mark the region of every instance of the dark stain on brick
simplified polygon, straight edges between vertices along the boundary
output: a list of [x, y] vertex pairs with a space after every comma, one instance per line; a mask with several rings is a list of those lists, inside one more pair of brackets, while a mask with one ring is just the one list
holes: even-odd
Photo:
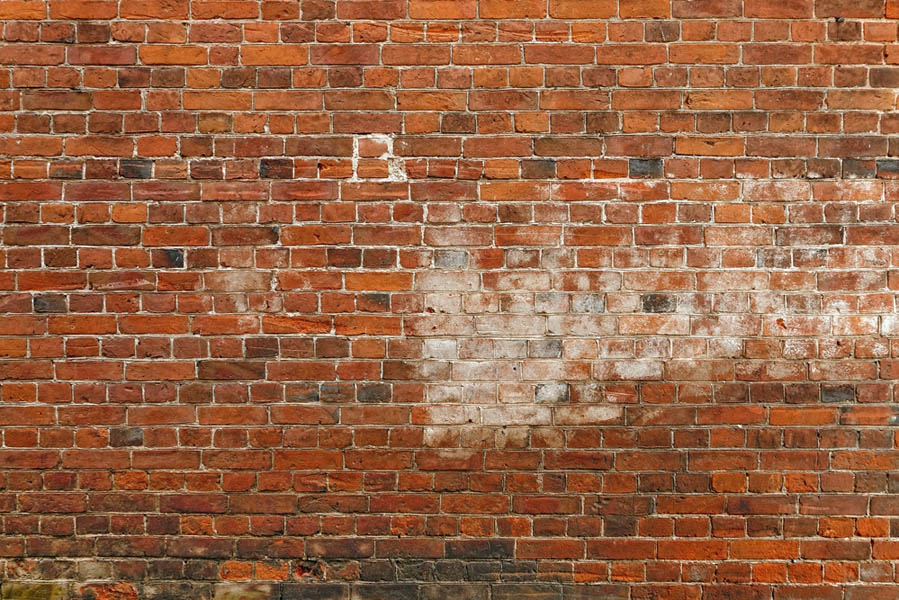
[[320, 392], [318, 386], [310, 386], [297, 389], [289, 389], [286, 398], [287, 402], [300, 403], [309, 403], [318, 402], [320, 399]]
[[414, 584], [404, 584], [386, 583], [384, 584], [360, 584], [354, 585], [351, 591], [350, 600], [418, 600], [418, 586]]
[[340, 584], [319, 584], [289, 583], [281, 585], [281, 600], [345, 600], [348, 593], [348, 586]]
[[514, 540], [510, 539], [473, 539], [471, 540], [453, 540], [447, 541], [446, 548], [446, 553], [447, 557], [452, 558], [481, 559], [486, 558], [511, 558], [514, 554]]
[[526, 160], [521, 162], [521, 168], [522, 178], [529, 179], [547, 179], [555, 177], [556, 169], [556, 160]]
[[350, 383], [322, 383], [320, 389], [321, 402], [352, 402], [354, 395], [354, 385]]
[[118, 428], [110, 429], [109, 434], [109, 442], [111, 447], [118, 447], [141, 446], [144, 438], [143, 429], [132, 427], [130, 428]]
[[153, 175], [153, 161], [147, 160], [142, 160], [122, 159], [119, 165], [119, 175], [124, 178], [135, 179], [150, 179]]
[[289, 179], [293, 177], [293, 161], [286, 159], [260, 159], [259, 169], [260, 177], [264, 179]]
[[821, 392], [821, 401], [825, 403], [846, 403], [855, 402], [856, 396], [854, 387], [850, 385], [843, 385], [839, 386], [823, 386]]
[[875, 161], [871, 160], [847, 159], [843, 159], [843, 177], [848, 178], [871, 178], [875, 177], [877, 171]]
[[66, 296], [59, 294], [45, 294], [33, 297], [33, 308], [36, 313], [64, 313], [68, 311]]
[[629, 177], [634, 178], [660, 178], [663, 174], [663, 164], [662, 160], [657, 158], [651, 159], [641, 159], [633, 158], [629, 160]]
[[562, 596], [562, 589], [560, 585], [547, 583], [520, 583], [516, 584], [506, 584], [493, 586], [492, 593], [493, 600], [561, 600]]
[[646, 294], [641, 297], [643, 311], [647, 313], [668, 313], [676, 311], [676, 297], [668, 294], [657, 294]]
[[357, 401], [364, 403], [377, 403], [390, 402], [392, 398], [392, 386], [389, 384], [362, 384], [358, 387], [357, 394]]
[[180, 249], [164, 249], [163, 251], [168, 261], [170, 266], [174, 268], [182, 268], [185, 266], [184, 255], [184, 251]]
[[[142, 588], [143, 595], [141, 599], [150, 600], [183, 600], [187, 598], [194, 600], [212, 600], [212, 588], [210, 583], [197, 583], [186, 581], [158, 581], [144, 584]], [[151, 571], [151, 575], [158, 579], [173, 578], [181, 573], [156, 573]], [[168, 564], [173, 561], [154, 561], [158, 563]]]
[[879, 177], [891, 179], [899, 178], [899, 159], [881, 159], [876, 161], [877, 172]]

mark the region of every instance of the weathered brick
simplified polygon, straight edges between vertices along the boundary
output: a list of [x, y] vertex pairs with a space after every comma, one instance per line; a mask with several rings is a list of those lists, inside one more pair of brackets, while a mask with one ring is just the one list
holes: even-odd
[[0, 108], [0, 394], [4, 598], [319, 598], [325, 600], [543, 598], [816, 598], [856, 600], [889, 594], [896, 525], [894, 423], [896, 259], [897, 85], [896, 0], [196, 0], [1, 0]]

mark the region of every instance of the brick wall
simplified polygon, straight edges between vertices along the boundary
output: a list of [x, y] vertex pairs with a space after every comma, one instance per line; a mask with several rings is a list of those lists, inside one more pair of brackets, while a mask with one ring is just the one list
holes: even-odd
[[0, 559], [3, 598], [286, 600], [587, 600], [886, 600], [899, 597], [899, 456], [894, 382], [899, 374], [899, 225], [898, 0], [0, 0], [0, 426]]

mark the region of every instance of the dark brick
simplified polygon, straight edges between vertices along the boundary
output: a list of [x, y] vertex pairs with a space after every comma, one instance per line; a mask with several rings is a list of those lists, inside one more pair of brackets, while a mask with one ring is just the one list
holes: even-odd
[[163, 582], [145, 583], [142, 587], [142, 600], [183, 600], [189, 598], [192, 600], [212, 600], [213, 587], [209, 584], [200, 584], [183, 581], [161, 581]]
[[150, 72], [151, 84], [156, 87], [167, 88], [174, 88], [181, 87], [185, 84], [186, 78], [186, 69], [178, 67], [173, 67], [155, 68]]
[[490, 597], [490, 589], [488, 585], [466, 584], [424, 584], [421, 588], [421, 593], [420, 600], [488, 600]]
[[158, 267], [165, 266], [173, 268], [182, 268], [185, 266], [184, 251], [180, 249], [163, 249], [162, 252], [165, 259], [165, 264], [153, 264]]
[[302, 0], [302, 18], [308, 21], [329, 19], [334, 17], [335, 13], [335, 2], [328, 0]]
[[[197, 581], [198, 580], [210, 580], [219, 581], [219, 565], [218, 561], [210, 560], [187, 560], [184, 565], [184, 575], [185, 579]], [[169, 554], [175, 556], [170, 550]]]
[[456, 581], [465, 581], [467, 577], [466, 561], [458, 560], [437, 560], [435, 563], [435, 578], [439, 581], [453, 582]]
[[139, 428], [117, 428], [109, 430], [109, 440], [110, 446], [116, 447], [139, 446], [143, 446], [144, 434], [143, 429]]
[[556, 584], [538, 583], [520, 584], [497, 584], [491, 586], [493, 600], [562, 600], [562, 586]]
[[859, 41], [861, 38], [861, 23], [857, 21], [835, 20], [828, 23], [828, 36], [831, 41]]
[[899, 87], [899, 68], [895, 67], [875, 67], [870, 69], [870, 78], [871, 86], [877, 88], [890, 88]]
[[140, 228], [121, 225], [92, 225], [94, 226], [77, 227], [72, 230], [72, 243], [76, 245], [99, 246], [132, 246], [140, 243]]
[[291, 85], [291, 70], [288, 68], [260, 68], [257, 74], [258, 88], [280, 89], [289, 88]]
[[521, 170], [522, 178], [527, 179], [549, 179], [555, 177], [556, 169], [556, 160], [526, 160], [521, 162]]
[[349, 586], [342, 584], [314, 584], [316, 583], [305, 584], [285, 583], [281, 585], [281, 600], [346, 600], [349, 596]]
[[508, 582], [514, 582], [521, 581], [532, 582], [536, 580], [539, 566], [537, 560], [504, 560], [501, 562], [502, 580]]
[[396, 566], [397, 581], [431, 581], [435, 579], [435, 570], [434, 561], [430, 560], [416, 560], [405, 560], [397, 561]]
[[361, 384], [358, 386], [356, 398], [358, 402], [367, 403], [379, 403], [390, 402], [392, 398], [392, 386], [389, 384]]
[[635, 536], [637, 532], [637, 521], [635, 517], [611, 515], [603, 518], [604, 526], [603, 532], [606, 536], [619, 537]]
[[254, 87], [256, 80], [256, 69], [249, 67], [243, 67], [241, 68], [235, 68], [223, 69], [221, 77], [221, 83], [223, 88], [235, 88]]
[[293, 176], [293, 161], [286, 159], [261, 159], [259, 169], [260, 177], [264, 179], [291, 179]]
[[704, 587], [703, 600], [770, 600], [772, 591], [771, 587], [766, 585], [713, 585]]
[[33, 297], [33, 305], [35, 313], [65, 313], [68, 309], [66, 296], [59, 294], [46, 294]]
[[484, 558], [511, 558], [514, 554], [514, 540], [510, 539], [495, 539], [479, 540], [476, 539], [472, 540], [448, 540], [446, 543], [446, 557], [453, 558], [481, 559]]
[[822, 386], [821, 393], [821, 401], [825, 403], [854, 403], [856, 398], [855, 388], [850, 385], [845, 385], [833, 386], [828, 385]]
[[670, 313], [675, 311], [677, 306], [677, 301], [676, 296], [665, 294], [646, 294], [641, 297], [643, 312], [650, 313]]
[[876, 161], [877, 175], [882, 178], [889, 179], [895, 179], [899, 178], [899, 159], [880, 159]]
[[109, 40], [110, 32], [110, 28], [108, 24], [104, 23], [77, 23], [77, 39], [78, 43], [104, 43]]
[[634, 178], [661, 178], [663, 175], [663, 163], [661, 159], [637, 159], [633, 158], [629, 160], [629, 177]]
[[623, 584], [600, 584], [598, 585], [567, 585], [563, 586], [563, 600], [626, 600], [629, 596], [628, 586]]
[[472, 561], [467, 565], [468, 571], [467, 579], [474, 581], [498, 581], [502, 572], [502, 563], [498, 561], [491, 561]]
[[135, 179], [150, 179], [153, 175], [154, 162], [149, 160], [121, 160], [119, 164], [119, 175], [124, 178]]
[[350, 600], [418, 600], [419, 585], [415, 584], [356, 584], [352, 586], [350, 594]]
[[810, 179], [826, 179], [838, 177], [841, 171], [841, 161], [838, 159], [822, 159], [818, 158], [814, 159], [810, 158], [807, 161], [807, 177]]
[[477, 126], [477, 121], [475, 115], [462, 113], [451, 113], [443, 116], [441, 130], [446, 133], [472, 133], [476, 132]]
[[871, 178], [875, 177], [877, 170], [874, 160], [843, 159], [843, 177], [850, 178]]
[[353, 248], [329, 248], [327, 254], [329, 266], [338, 267], [357, 267], [361, 265], [361, 260], [362, 254], [361, 250]]
[[167, 548], [167, 552], [170, 556], [177, 557], [184, 557], [223, 558], [231, 556], [232, 550], [232, 545], [231, 540], [224, 538], [204, 538], [183, 536], [169, 540]]
[[588, 133], [614, 133], [620, 129], [620, 118], [618, 113], [606, 112], [600, 112], [598, 113], [588, 113], [586, 125]]
[[395, 563], [388, 560], [369, 560], [361, 562], [360, 569], [360, 580], [369, 582], [378, 581], [390, 582], [391, 581], [397, 581], [397, 572]]
[[364, 306], [357, 306], [357, 309], [365, 311], [377, 311], [388, 310], [390, 305], [390, 294], [384, 293], [365, 293], [358, 296], [356, 301]]

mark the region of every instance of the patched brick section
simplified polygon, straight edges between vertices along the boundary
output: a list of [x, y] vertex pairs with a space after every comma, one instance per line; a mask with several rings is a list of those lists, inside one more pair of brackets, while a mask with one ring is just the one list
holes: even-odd
[[0, 0], [0, 599], [231, 600], [778, 599], [857, 600], [895, 596], [898, 523], [896, 409], [899, 157], [897, 0], [789, 0]]

